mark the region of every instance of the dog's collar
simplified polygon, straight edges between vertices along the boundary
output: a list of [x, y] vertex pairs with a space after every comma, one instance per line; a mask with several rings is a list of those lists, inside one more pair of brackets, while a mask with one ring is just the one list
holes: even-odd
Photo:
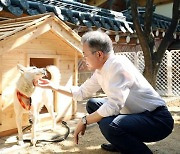
[[[30, 110], [31, 108], [31, 97], [28, 97], [20, 92], [21, 91], [19, 91], [17, 90], [16, 94], [17, 92], [17, 97], [22, 107], [26, 110]], [[22, 98], [28, 99], [30, 101], [27, 103], [23, 102]]]

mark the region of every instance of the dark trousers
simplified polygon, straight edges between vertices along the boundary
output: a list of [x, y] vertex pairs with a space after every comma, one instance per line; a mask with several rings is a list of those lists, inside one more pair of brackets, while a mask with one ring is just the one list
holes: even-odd
[[[114, 116], [106, 117], [102, 119], [102, 120], [98, 122], [99, 126], [100, 129], [105, 138], [112, 144], [120, 151], [124, 154], [149, 154], [153, 153], [151, 151], [143, 142], [153, 142], [161, 140], [168, 136], [172, 131], [174, 125], [174, 121], [170, 113], [165, 106], [161, 106], [151, 112], [147, 111], [141, 113], [135, 114], [121, 114]], [[91, 98], [87, 103], [86, 108], [88, 113], [90, 114], [94, 112], [105, 102], [104, 98]]]

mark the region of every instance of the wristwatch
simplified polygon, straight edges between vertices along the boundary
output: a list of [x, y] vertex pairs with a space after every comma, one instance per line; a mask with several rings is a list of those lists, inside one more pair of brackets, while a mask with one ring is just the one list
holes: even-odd
[[87, 125], [87, 120], [85, 115], [83, 118], [82, 116], [82, 123], [85, 125]]

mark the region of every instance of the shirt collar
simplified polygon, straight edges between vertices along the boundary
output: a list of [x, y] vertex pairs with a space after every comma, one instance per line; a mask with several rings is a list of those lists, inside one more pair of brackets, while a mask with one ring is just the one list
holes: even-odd
[[111, 58], [112, 60], [114, 56], [115, 58], [115, 54], [113, 53], [111, 53], [108, 58], [104, 64], [101, 69], [97, 69], [97, 72], [100, 73], [102, 73], [105, 69], [106, 71], [106, 69], [111, 61]]

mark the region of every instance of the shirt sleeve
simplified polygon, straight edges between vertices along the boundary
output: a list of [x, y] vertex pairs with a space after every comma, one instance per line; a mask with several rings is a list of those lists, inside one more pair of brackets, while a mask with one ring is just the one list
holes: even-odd
[[125, 103], [130, 91], [131, 86], [132, 87], [134, 80], [133, 74], [128, 71], [124, 66], [118, 64], [120, 63], [116, 62], [109, 68], [110, 77], [109, 75], [108, 82], [108, 86], [107, 101], [97, 110], [98, 114], [104, 117], [116, 115], [120, 114], [120, 110], [124, 107]]
[[93, 74], [90, 79], [88, 79], [79, 87], [76, 86], [75, 88], [75, 86], [71, 88], [71, 91], [73, 95], [73, 99], [79, 101], [83, 100], [83, 99], [91, 96], [101, 88], [97, 80], [96, 76], [96, 72], [94, 73]]

